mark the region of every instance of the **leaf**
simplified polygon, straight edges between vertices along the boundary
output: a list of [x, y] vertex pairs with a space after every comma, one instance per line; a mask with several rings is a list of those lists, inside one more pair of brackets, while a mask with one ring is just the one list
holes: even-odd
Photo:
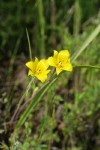
[[100, 66], [96, 66], [88, 65], [77, 65], [72, 67], [77, 68], [79, 67], [82, 68], [89, 68], [100, 69]]
[[29, 51], [30, 56], [30, 60], [32, 60], [32, 51], [30, 41], [28, 31], [26, 27], [26, 32], [28, 41]]
[[44, 85], [42, 89], [41, 87], [41, 89], [38, 93], [37, 92], [35, 96], [29, 104], [26, 109], [21, 116], [17, 124], [16, 128], [20, 128], [24, 123], [29, 115], [32, 111], [34, 107], [38, 104], [41, 99], [51, 86], [53, 85], [57, 78], [54, 79], [54, 80], [47, 82], [48, 83]]
[[100, 23], [95, 29], [86, 40], [83, 44], [80, 49], [73, 54], [71, 58], [72, 62], [76, 60], [77, 57], [78, 59], [78, 57], [86, 48], [95, 38], [99, 33], [100, 31]]

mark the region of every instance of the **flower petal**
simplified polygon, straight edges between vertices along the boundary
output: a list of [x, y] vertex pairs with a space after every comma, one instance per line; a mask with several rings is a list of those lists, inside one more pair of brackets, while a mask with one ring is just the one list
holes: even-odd
[[56, 71], [57, 75], [63, 70], [59, 68], [56, 68]]
[[58, 53], [55, 49], [54, 51], [54, 56], [53, 57], [49, 57], [48, 60], [48, 62], [50, 66], [54, 66], [56, 69], [57, 76], [61, 71], [65, 70], [70, 71], [72, 71], [72, 66], [70, 62], [70, 54], [68, 50], [62, 50]]
[[28, 72], [28, 77], [29, 75], [34, 76], [32, 71], [30, 69]]
[[63, 69], [67, 71], [72, 71], [73, 69], [72, 65], [73, 64], [70, 63], [66, 64], [66, 67], [65, 65]]
[[33, 68], [33, 63], [34, 65], [33, 61], [30, 61], [25, 64], [28, 68], [32, 70]]
[[43, 59], [41, 60], [40, 60], [37, 66], [37, 70], [39, 70], [39, 69], [43, 71], [45, 71], [49, 66], [48, 61], [44, 59]]
[[36, 67], [38, 63], [38, 58], [35, 58], [35, 61], [30, 61], [25, 64], [30, 70], [32, 70], [33, 73], [36, 69]]
[[58, 53], [55, 49], [54, 51], [54, 56], [55, 58], [58, 54]]
[[58, 55], [59, 59], [59, 60], [64, 62], [65, 60], [65, 63], [70, 56], [70, 54], [68, 50], [63, 50], [61, 51], [60, 51]]
[[37, 78], [42, 82], [44, 82], [47, 78], [47, 74], [39, 74], [41, 75], [36, 75]]
[[48, 64], [51, 66], [55, 66], [55, 62], [53, 57], [49, 57], [48, 60]]
[[52, 70], [47, 70], [45, 71], [40, 74], [36, 74], [35, 76], [42, 82], [44, 82], [47, 78], [47, 74]]
[[70, 54], [68, 50], [61, 50], [59, 53], [59, 55], [61, 55], [65, 57], [68, 56], [66, 57], [70, 57]]

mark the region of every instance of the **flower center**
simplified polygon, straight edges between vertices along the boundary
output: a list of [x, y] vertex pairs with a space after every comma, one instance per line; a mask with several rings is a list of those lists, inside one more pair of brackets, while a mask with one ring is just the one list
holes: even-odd
[[39, 75], [41, 74], [42, 70], [39, 68], [35, 70], [37, 71], [34, 72], [34, 74]]
[[62, 69], [63, 65], [62, 61], [59, 61], [57, 65], [60, 69], [61, 67]]
[[41, 75], [41, 70], [39, 68], [37, 71], [38, 76], [40, 73]]

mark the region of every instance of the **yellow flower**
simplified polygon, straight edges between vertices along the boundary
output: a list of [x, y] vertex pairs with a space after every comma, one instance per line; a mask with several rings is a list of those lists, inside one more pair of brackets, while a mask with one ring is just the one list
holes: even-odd
[[44, 82], [47, 78], [47, 74], [51, 71], [46, 69], [49, 67], [47, 60], [43, 59], [39, 61], [38, 58], [35, 58], [35, 61], [30, 61], [26, 63], [26, 65], [29, 69], [28, 75], [34, 76], [38, 78], [41, 82]]
[[54, 56], [53, 57], [49, 57], [48, 60], [49, 65], [55, 67], [56, 69], [57, 76], [61, 71], [65, 70], [68, 71], [72, 71], [73, 68], [71, 63], [70, 62], [70, 54], [68, 50], [62, 50], [58, 53], [55, 49], [54, 51]]

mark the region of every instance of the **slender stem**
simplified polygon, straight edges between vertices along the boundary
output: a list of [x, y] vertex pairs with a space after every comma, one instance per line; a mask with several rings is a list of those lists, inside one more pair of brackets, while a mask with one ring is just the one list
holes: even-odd
[[14, 117], [16, 121], [22, 111], [26, 108], [29, 103], [35, 96], [37, 94], [49, 83], [49, 81], [43, 85], [39, 90], [32, 94], [32, 96], [26, 101], [25, 102], [22, 106], [19, 107], [15, 116]]
[[89, 68], [100, 69], [100, 66], [96, 66], [88, 65], [77, 65], [72, 67], [77, 68], [79, 67], [82, 68]]
[[37, 94], [50, 82], [48, 81], [47, 83], [42, 86], [39, 90], [32, 94], [32, 96], [26, 101], [25, 102], [19, 109], [17, 112], [16, 119], [15, 117], [16, 121], [21, 112], [22, 111], [26, 108], [29, 103], [35, 96]]
[[55, 0], [51, 0], [50, 2], [51, 6], [51, 14], [50, 19], [52, 27], [51, 34], [51, 43], [52, 49], [55, 49], [56, 45], [56, 34], [54, 28], [55, 24], [56, 25], [55, 12], [56, 11], [55, 4]]
[[34, 78], [32, 78], [27, 87], [26, 90], [20, 99], [16, 109], [11, 119], [11, 122], [15, 120], [14, 119], [20, 107], [21, 103], [22, 103], [24, 98], [25, 98], [26, 94], [26, 92], [27, 94], [30, 88]]
[[44, 88], [42, 87], [40, 91], [41, 92], [37, 91], [37, 93], [34, 98], [34, 100], [32, 100], [29, 104], [26, 109], [20, 117], [20, 120], [19, 118], [18, 122], [16, 126], [16, 129], [21, 127], [27, 118], [30, 113], [34, 108], [35, 106], [36, 108], [36, 106], [40, 101], [42, 97], [43, 97], [45, 93], [57, 79], [58, 78], [53, 79], [52, 81], [48, 81], [46, 85], [45, 83], [45, 87], [43, 84]]
[[26, 102], [19, 108], [15, 117], [15, 119], [16, 121], [22, 111], [26, 108], [29, 103], [34, 97], [35, 94], [33, 93], [31, 97], [30, 99], [29, 97], [28, 101], [24, 101]]
[[44, 12], [43, 1], [41, 0], [37, 0], [37, 4], [38, 14], [38, 21], [39, 27], [38, 25], [39, 35], [40, 40], [39, 38], [40, 41], [39, 43], [40, 49], [40, 53], [43, 58], [45, 55], [45, 21]]
[[31, 47], [30, 40], [27, 28], [26, 27], [26, 32], [28, 41], [29, 51], [31, 62], [32, 60], [32, 51]]

